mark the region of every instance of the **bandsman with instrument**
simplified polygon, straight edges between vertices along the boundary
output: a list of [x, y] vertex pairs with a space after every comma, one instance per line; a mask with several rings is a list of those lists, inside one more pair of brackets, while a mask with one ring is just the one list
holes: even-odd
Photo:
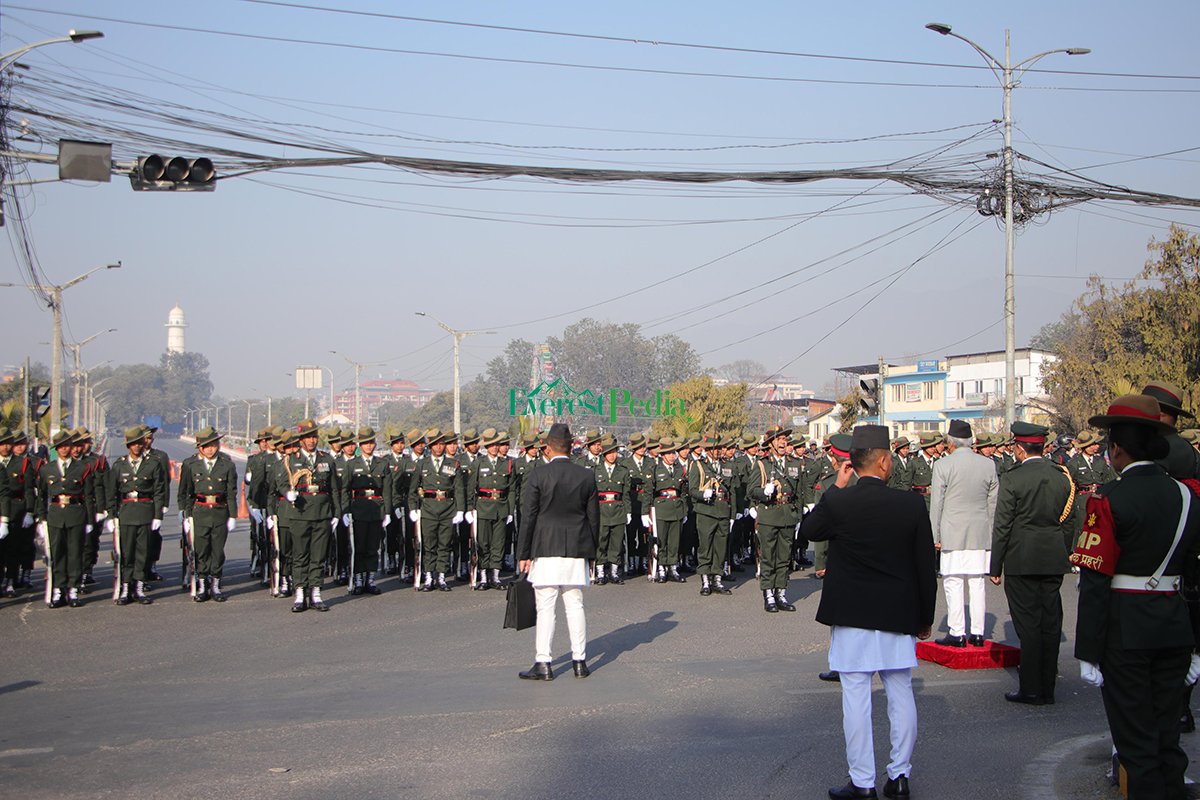
[[792, 430], [773, 425], [764, 435], [764, 446], [769, 447], [769, 456], [760, 459], [748, 476], [748, 496], [755, 506], [753, 515], [756, 521], [759, 561], [759, 584], [763, 594], [765, 612], [772, 613], [779, 611], [795, 611], [795, 606], [787, 601], [786, 592], [789, 576], [790, 554], [795, 528], [800, 519], [798, 503], [802, 502], [803, 480], [795, 463], [786, 458], [785, 448]]

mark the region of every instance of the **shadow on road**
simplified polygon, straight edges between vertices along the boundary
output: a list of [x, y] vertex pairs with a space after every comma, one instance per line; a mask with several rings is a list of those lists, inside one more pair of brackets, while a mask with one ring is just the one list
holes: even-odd
[[18, 691], [40, 685], [42, 681], [28, 680], [20, 681], [6, 685], [0, 687], [0, 695]]
[[[591, 670], [595, 671], [616, 660], [621, 654], [632, 651], [640, 645], [649, 643], [678, 626], [678, 622], [670, 619], [674, 613], [670, 611], [660, 611], [644, 622], [631, 623], [587, 642]], [[568, 654], [563, 661], [570, 660]]]

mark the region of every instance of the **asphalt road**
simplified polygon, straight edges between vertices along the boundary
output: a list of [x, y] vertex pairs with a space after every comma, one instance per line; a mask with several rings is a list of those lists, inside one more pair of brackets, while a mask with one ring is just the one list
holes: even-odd
[[[154, 605], [115, 607], [108, 596], [112, 570], [103, 562], [84, 609], [47, 610], [36, 594], [0, 601], [0, 785], [3, 796], [29, 798], [165, 797], [184, 798], [435, 798], [684, 797], [823, 798], [827, 788], [846, 782], [839, 687], [816, 679], [826, 665], [827, 629], [814, 621], [821, 582], [797, 572], [789, 593], [798, 613], [766, 615], [752, 580], [742, 579], [731, 597], [699, 597], [699, 583], [653, 585], [642, 579], [586, 590], [591, 678], [573, 679], [565, 623], [557, 633], [555, 682], [521, 682], [515, 674], [533, 661], [533, 631], [503, 631], [504, 593], [492, 591], [420, 594], [390, 578], [381, 597], [354, 597], [327, 585], [328, 613], [291, 614], [289, 600], [272, 599], [248, 576], [248, 536], [243, 523], [229, 539], [225, 604], [196, 604], [179, 591], [178, 518], [171, 517]], [[1118, 797], [1103, 777], [1109, 749], [1099, 693], [1081, 683], [1071, 654], [1076, 594], [1069, 576], [1063, 594], [1067, 624], [1055, 707], [1011, 706], [1001, 695], [1016, 687], [1015, 671], [955, 671], [923, 662], [914, 673], [920, 726], [912, 786], [918, 798]], [[989, 586], [989, 637], [1016, 645], [1001, 589]], [[881, 787], [888, 751], [886, 703], [876, 682], [876, 747]], [[189, 451], [179, 442], [162, 442], [174, 459]]]

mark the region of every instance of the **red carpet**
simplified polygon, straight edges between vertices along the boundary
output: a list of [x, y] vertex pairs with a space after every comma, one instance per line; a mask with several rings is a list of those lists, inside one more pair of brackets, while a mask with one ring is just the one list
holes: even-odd
[[982, 647], [971, 647], [959, 648], [935, 644], [931, 641], [918, 641], [916, 647], [917, 657], [953, 669], [978, 669], [1019, 666], [1020, 660], [1020, 649], [1015, 647], [987, 640]]

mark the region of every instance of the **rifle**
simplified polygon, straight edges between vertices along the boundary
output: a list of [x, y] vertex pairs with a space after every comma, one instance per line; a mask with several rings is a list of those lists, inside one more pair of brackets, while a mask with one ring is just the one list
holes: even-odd
[[[186, 543], [185, 552], [187, 568], [186, 572], [189, 573], [190, 594], [193, 599], [197, 596], [197, 572], [196, 555], [194, 545], [194, 520], [191, 516], [186, 519]], [[185, 540], [181, 537], [181, 546]]]
[[477, 511], [476, 517], [470, 524], [470, 537], [469, 546], [470, 568], [470, 588], [475, 589], [477, 582], [478, 543], [477, 542]]
[[655, 509], [651, 505], [650, 512], [651, 528], [649, 532], [649, 546], [648, 550], [649, 558], [648, 580], [653, 582], [657, 576], [658, 547], [657, 524]]
[[113, 544], [115, 559], [113, 585], [113, 601], [115, 602], [119, 599], [120, 593], [121, 561], [120, 528], [119, 520], [113, 518]]
[[415, 546], [414, 551], [414, 588], [419, 590], [421, 577], [421, 557], [422, 543], [420, 523], [420, 513], [419, 510], [417, 519], [414, 523]]
[[[53, 573], [52, 568], [53, 560], [47, 521], [38, 522], [38, 538], [42, 545], [45, 568], [45, 595], [44, 600], [47, 607], [51, 604], [53, 580]], [[42, 526], [45, 526], [44, 533], [42, 531]]]
[[354, 519], [351, 513], [351, 521], [348, 527], [348, 574], [349, 578], [348, 585], [348, 592], [352, 592], [354, 587]]
[[271, 559], [267, 567], [268, 571], [272, 597], [279, 597], [281, 584], [280, 577], [280, 552], [278, 534], [278, 518], [274, 516], [275, 523], [270, 527], [271, 537]]

